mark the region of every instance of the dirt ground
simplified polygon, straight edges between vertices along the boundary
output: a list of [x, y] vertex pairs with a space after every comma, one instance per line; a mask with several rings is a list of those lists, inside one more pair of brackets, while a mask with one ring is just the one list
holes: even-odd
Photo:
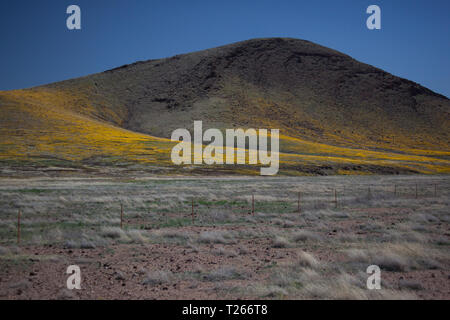
[[[126, 179], [88, 178], [4, 179], [0, 182], [0, 299], [450, 299], [450, 266], [449, 191], [450, 179], [446, 176], [347, 176], [342, 177], [254, 178], [155, 178], [133, 177]], [[67, 290], [67, 267], [75, 264], [81, 269], [81, 290]], [[381, 268], [381, 290], [367, 289], [367, 268], [372, 264]], [[17, 213], [21, 210], [21, 240], [17, 244]], [[121, 208], [124, 209], [121, 229]]]

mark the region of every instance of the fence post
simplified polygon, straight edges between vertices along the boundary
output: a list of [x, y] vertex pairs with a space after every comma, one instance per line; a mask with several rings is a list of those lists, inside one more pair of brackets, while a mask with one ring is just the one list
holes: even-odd
[[397, 185], [395, 185], [394, 188], [394, 195], [397, 196]]
[[254, 193], [253, 195], [252, 193], [252, 216], [254, 216], [255, 210]]
[[17, 243], [20, 244], [21, 236], [21, 211], [19, 208], [18, 212], [18, 216], [17, 233]]
[[336, 189], [334, 189], [334, 193], [335, 203], [335, 207], [336, 209], [338, 205], [337, 200], [337, 193]]
[[418, 186], [416, 182], [415, 187], [415, 197], [417, 200], [418, 196]]
[[194, 200], [192, 197], [192, 211], [191, 209], [192, 222], [194, 225]]
[[120, 228], [123, 229], [123, 205], [121, 202], [121, 211], [120, 224]]

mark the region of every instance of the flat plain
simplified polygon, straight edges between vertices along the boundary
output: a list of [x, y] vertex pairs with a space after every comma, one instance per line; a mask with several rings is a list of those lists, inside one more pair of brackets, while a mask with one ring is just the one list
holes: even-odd
[[[291, 177], [264, 178], [260, 177], [170, 177], [88, 178], [84, 177], [52, 178], [4, 178], [0, 180], [0, 299], [324, 299], [450, 299], [449, 176], [402, 175], [396, 176], [363, 176]], [[381, 269], [381, 290], [369, 290], [366, 285], [368, 265], [378, 265]], [[68, 265], [79, 265], [81, 270], [81, 290], [67, 290]], [[20, 243], [18, 243], [18, 212], [20, 216]]]

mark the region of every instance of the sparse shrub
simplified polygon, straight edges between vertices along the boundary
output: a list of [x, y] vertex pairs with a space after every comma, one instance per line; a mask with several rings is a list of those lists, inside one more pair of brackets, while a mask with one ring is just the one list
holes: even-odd
[[58, 293], [56, 297], [57, 297], [57, 300], [72, 300], [77, 298], [77, 297], [73, 291], [65, 288], [62, 288]]
[[17, 255], [21, 253], [22, 253], [22, 249], [19, 247], [15, 245], [14, 246], [10, 246], [9, 249], [10, 253], [13, 254]]
[[159, 285], [170, 282], [171, 279], [173, 275], [171, 272], [161, 271], [154, 271], [149, 273], [148, 273], [144, 281], [143, 282], [144, 285], [153, 285], [151, 286]]
[[291, 228], [295, 226], [295, 223], [292, 221], [288, 220], [284, 220], [284, 222], [282, 226], [284, 228]]
[[251, 216], [247, 216], [246, 215], [245, 220], [247, 223], [256, 224], [257, 222], [257, 220]]
[[298, 257], [297, 262], [298, 265], [304, 267], [312, 268], [314, 269], [319, 267], [320, 265], [319, 261], [311, 254], [306, 252], [301, 252]]
[[276, 218], [272, 220], [272, 222], [274, 225], [281, 226], [284, 224], [283, 220], [279, 218]]
[[190, 250], [191, 248], [191, 252], [196, 253], [198, 253], [200, 251], [198, 247], [194, 244], [192, 243], [188, 243], [187, 246]]
[[247, 247], [240, 246], [238, 249], [238, 254], [243, 255], [245, 255], [249, 253], [249, 251]]
[[420, 224], [413, 224], [411, 227], [412, 230], [418, 232], [426, 232], [427, 230], [427, 229], [424, 225]]
[[360, 237], [357, 236], [357, 235], [350, 233], [340, 233], [334, 238], [341, 242], [348, 243], [350, 243], [360, 241]]
[[402, 278], [399, 282], [399, 288], [400, 290], [404, 289], [411, 290], [423, 290], [423, 287], [419, 282], [411, 280], [403, 279]]
[[218, 243], [225, 244], [229, 242], [225, 239], [226, 233], [222, 231], [206, 231], [201, 233], [198, 239], [199, 243]]
[[340, 212], [332, 212], [334, 213], [330, 216], [341, 219], [349, 218], [349, 215], [347, 213], [339, 211]]
[[126, 237], [125, 233], [121, 228], [117, 227], [103, 227], [101, 231], [101, 234], [105, 237], [116, 239], [124, 238]]
[[295, 242], [314, 241], [321, 241], [321, 237], [318, 235], [312, 232], [305, 230], [301, 230], [299, 231], [298, 231], [292, 235], [292, 241]]
[[183, 233], [177, 230], [165, 230], [167, 231], [163, 231], [162, 236], [169, 239], [176, 240], [186, 241], [187, 240], [190, 238], [190, 235], [186, 232]]
[[393, 271], [397, 272], [406, 270], [409, 264], [407, 259], [406, 258], [392, 252], [384, 252], [383, 254], [375, 255], [373, 258], [373, 264], [378, 265], [381, 269], [389, 271]]
[[140, 230], [134, 230], [136, 229], [127, 231], [127, 235], [130, 237], [133, 242], [138, 243], [143, 243], [147, 241], [147, 237], [146, 239], [142, 234]]
[[249, 289], [252, 293], [258, 297], [277, 298], [283, 298], [283, 297], [288, 295], [288, 294], [287, 290], [278, 286], [274, 285], [270, 285], [268, 286], [254, 286]]
[[227, 212], [222, 210], [220, 211], [214, 211], [210, 212], [210, 216], [212, 220], [216, 221], [221, 222], [231, 221], [232, 218], [229, 212]]
[[69, 249], [92, 249], [96, 248], [96, 246], [94, 242], [86, 239], [82, 239], [82, 240], [78, 242], [73, 240], [67, 240], [65, 244], [65, 247]]
[[354, 262], [359, 264], [370, 265], [374, 264], [379, 266], [382, 269], [389, 271], [404, 271], [408, 264], [408, 261], [403, 257], [397, 254], [390, 251], [384, 250], [370, 250], [354, 249], [350, 249], [345, 251], [350, 259]]
[[245, 279], [247, 276], [242, 272], [236, 269], [235, 267], [231, 266], [223, 266], [218, 269], [212, 271], [203, 276], [203, 279], [209, 281], [221, 281], [233, 279]]
[[349, 258], [355, 261], [364, 261], [369, 259], [369, 255], [367, 251], [362, 249], [358, 249], [352, 248], [353, 249], [349, 249], [345, 250], [345, 252]]
[[325, 201], [321, 200], [313, 200], [312, 203], [312, 207], [314, 210], [318, 210], [325, 209], [329, 206]]
[[272, 222], [273, 224], [279, 226], [283, 228], [290, 228], [295, 226], [295, 223], [293, 221], [282, 219], [276, 218], [272, 220]]
[[424, 248], [416, 244], [406, 243], [390, 244], [380, 247], [375, 247], [367, 250], [357, 249], [351, 249], [345, 251], [351, 260], [353, 262], [367, 266], [373, 264], [377, 265], [382, 269], [395, 272], [411, 270], [412, 269], [436, 269], [441, 267], [439, 263], [434, 258], [431, 252], [424, 250]]
[[436, 223], [440, 220], [433, 215], [424, 213], [419, 213], [417, 214], [416, 214], [411, 218], [415, 221], [419, 223]]
[[222, 247], [221, 247], [214, 251], [214, 255], [215, 254], [219, 256], [234, 257], [235, 257], [239, 254], [238, 253], [232, 250], [228, 250]]
[[438, 245], [443, 246], [449, 246], [450, 244], [450, 240], [446, 238], [441, 236], [442, 237], [437, 238], [434, 242]]
[[16, 289], [25, 290], [29, 288], [31, 284], [28, 280], [20, 280], [22, 281], [15, 282], [9, 285], [9, 288]]
[[0, 247], [0, 255], [5, 255], [9, 254], [10, 251], [6, 248], [1, 246]]
[[280, 236], [276, 236], [272, 241], [272, 246], [275, 248], [288, 248], [290, 245], [289, 241], [285, 238]]
[[64, 247], [68, 249], [72, 249], [79, 248], [79, 246], [77, 242], [73, 240], [67, 240], [64, 245]]
[[298, 278], [295, 273], [288, 270], [277, 270], [277, 272], [272, 273], [271, 277], [270, 278], [270, 283], [276, 285], [277, 287], [286, 288], [291, 286], [296, 282], [294, 281], [298, 281]]

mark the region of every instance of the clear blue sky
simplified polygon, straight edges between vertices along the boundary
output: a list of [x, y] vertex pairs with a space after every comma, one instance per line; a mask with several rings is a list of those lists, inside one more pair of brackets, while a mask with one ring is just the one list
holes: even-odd
[[[446, 0], [311, 0], [279, 1], [271, 0], [209, 0], [205, 1], [189, 0], [172, 1], [154, 0], [0, 0], [0, 90], [23, 88], [48, 83], [99, 72], [138, 60], [154, 59], [208, 48], [257, 37], [291, 37], [309, 40], [350, 55], [356, 59], [383, 69], [395, 75], [410, 79], [450, 98], [450, 1]], [[69, 31], [66, 27], [66, 8], [72, 4], [80, 5], [82, 13], [82, 31]], [[382, 12], [382, 30], [369, 31], [366, 27], [366, 8], [371, 4], [380, 5]]]

